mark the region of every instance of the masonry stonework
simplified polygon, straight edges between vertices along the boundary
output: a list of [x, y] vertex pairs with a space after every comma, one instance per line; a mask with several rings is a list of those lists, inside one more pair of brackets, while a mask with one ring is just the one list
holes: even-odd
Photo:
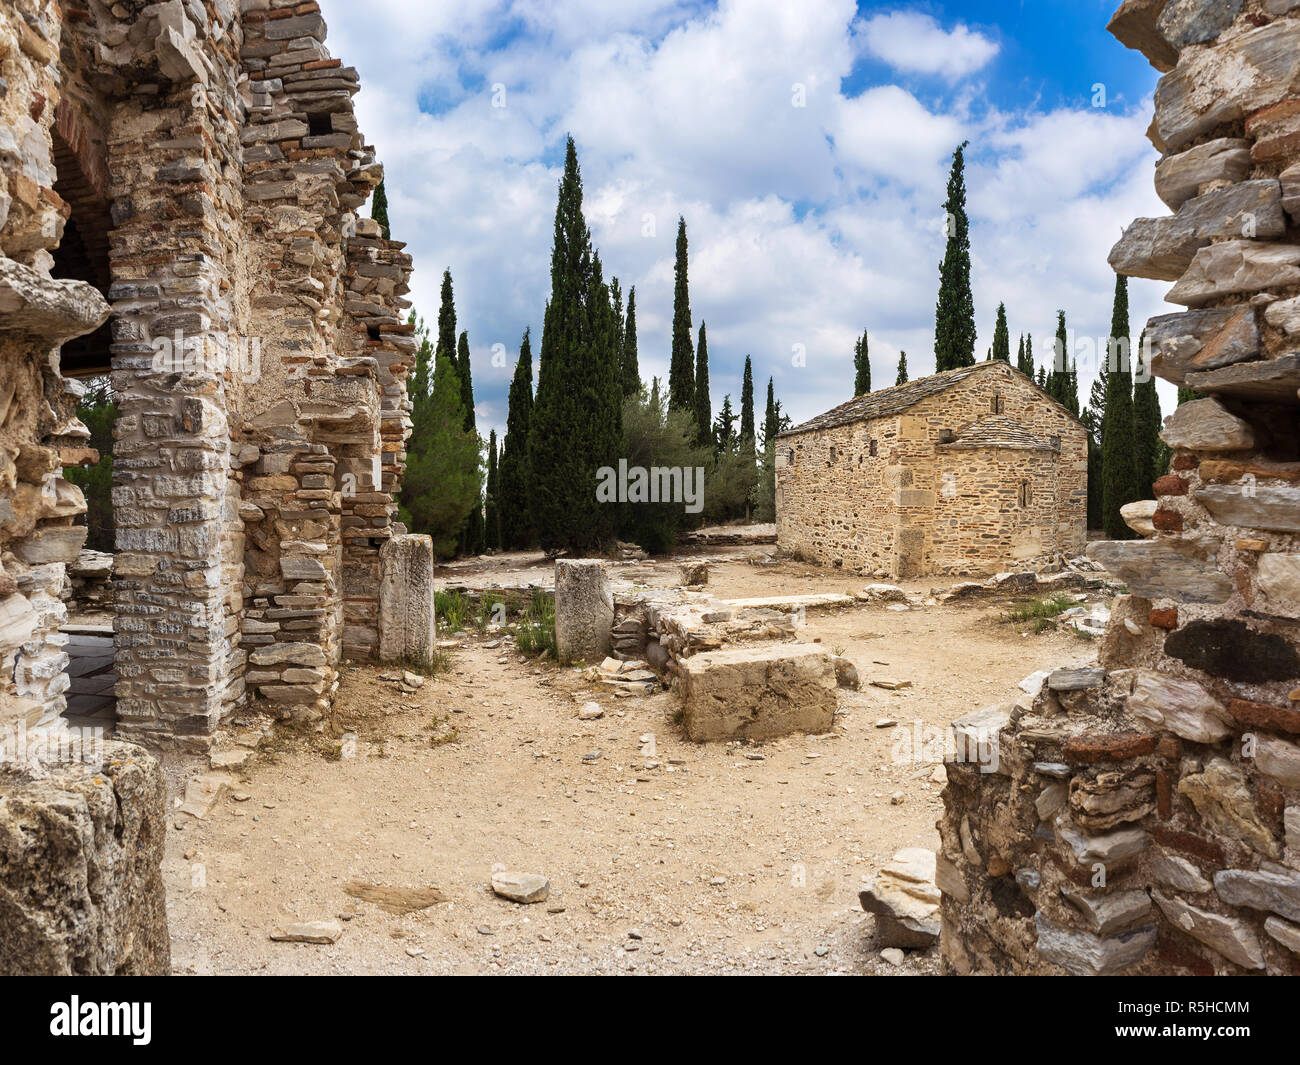
[[843, 567], [855, 573], [905, 578], [938, 572], [992, 573], [1012, 568], [1027, 568], [1082, 551], [1086, 537], [1087, 445], [1083, 425], [1028, 378], [1003, 362], [992, 360], [859, 397], [779, 436], [777, 443], [777, 532], [782, 549], [819, 563]]
[[[1300, 142], [1293, 122], [1299, 103], [1300, 5], [1271, 0], [1235, 4], [1126, 0], [1112, 20], [1111, 31], [1162, 70], [1151, 137], [1161, 153], [1156, 187], [1175, 215], [1140, 221], [1126, 231], [1110, 259], [1124, 273], [1176, 281], [1167, 299], [1188, 308], [1148, 322], [1157, 374], [1202, 394], [1168, 417], [1162, 436], [1173, 452], [1171, 470], [1153, 484], [1157, 507], [1145, 540], [1092, 543], [1087, 552], [1129, 587], [1116, 603], [1094, 668], [1055, 671], [1034, 696], [987, 709], [955, 726], [935, 880], [942, 891], [942, 948], [947, 968], [958, 973], [1300, 974], [1300, 406], [1300, 364], [1293, 307], [1300, 295]], [[1242, 226], [1238, 206], [1257, 203], [1261, 225]], [[963, 757], [975, 732], [986, 758]]]
[[352, 105], [358, 74], [328, 53], [319, 5], [281, 0], [53, 3], [49, 0], [14, 0], [0, 18], [0, 360], [0, 652], [6, 656], [2, 715], [51, 724], [61, 711], [60, 590], [86, 531], [75, 523], [85, 501], [58, 475], [64, 465], [96, 461], [74, 416], [79, 376], [109, 372], [119, 411], [114, 449], [114, 600], [119, 736], [200, 747], [233, 710], [256, 699], [282, 716], [318, 724], [329, 708], [341, 659], [378, 656], [383, 545], [393, 536], [410, 411], [405, 382], [416, 348], [407, 320], [411, 258], [359, 212], [383, 171], [359, 132]]

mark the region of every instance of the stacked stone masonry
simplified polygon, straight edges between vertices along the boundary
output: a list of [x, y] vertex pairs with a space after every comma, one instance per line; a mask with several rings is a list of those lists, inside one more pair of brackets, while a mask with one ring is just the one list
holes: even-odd
[[1009, 569], [1024, 569], [1082, 551], [1086, 539], [1087, 445], [1083, 426], [1030, 379], [999, 360], [932, 376], [860, 397], [779, 436], [777, 443], [777, 535], [783, 550], [821, 564], [841, 566], [855, 573], [906, 578], [938, 572], [987, 574]]
[[1110, 262], [1123, 273], [1175, 282], [1167, 299], [1188, 308], [1148, 322], [1157, 374], [1201, 393], [1167, 418], [1162, 437], [1172, 450], [1171, 468], [1151, 487], [1157, 503], [1146, 540], [1089, 544], [1088, 554], [1128, 586], [1112, 614], [1096, 667], [1055, 671], [1032, 698], [989, 708], [954, 726], [936, 877], [942, 894], [942, 947], [946, 966], [955, 973], [1300, 973], [1300, 345], [1300, 121], [1300, 4], [1286, 0], [1125, 0], [1109, 27], [1162, 71], [1150, 137], [1161, 153], [1155, 184], [1173, 217], [1137, 220], [1115, 247]]
[[85, 537], [81, 493], [61, 478], [62, 467], [96, 461], [75, 414], [79, 376], [110, 372], [119, 410], [114, 449], [115, 564], [113, 578], [119, 735], [152, 743], [179, 741], [200, 746], [234, 709], [255, 699], [302, 721], [318, 721], [329, 707], [341, 658], [378, 656], [382, 546], [401, 529], [396, 506], [410, 425], [406, 381], [416, 346], [407, 318], [411, 257], [359, 213], [383, 172], [358, 130], [353, 105], [358, 73], [329, 55], [319, 5], [268, 0], [79, 1], [15, 0], [0, 7], [0, 468], [0, 718], [51, 725], [62, 710], [66, 662], [59, 633], [66, 573]]

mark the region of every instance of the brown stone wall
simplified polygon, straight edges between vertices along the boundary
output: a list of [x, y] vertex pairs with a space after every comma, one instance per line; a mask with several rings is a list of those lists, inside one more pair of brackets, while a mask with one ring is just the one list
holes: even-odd
[[[954, 727], [958, 736], [978, 728], [999, 754], [990, 772], [975, 759], [950, 758], [938, 865], [945, 963], [955, 972], [1300, 974], [1300, 439], [1300, 382], [1287, 305], [1300, 290], [1300, 247], [1288, 172], [1300, 177], [1300, 142], [1284, 131], [1300, 95], [1293, 73], [1300, 48], [1300, 7], [1283, 3], [1162, 5], [1128, 0], [1113, 19], [1112, 30], [1167, 70], [1156, 93], [1157, 189], [1176, 214], [1131, 225], [1110, 258], [1124, 273], [1176, 281], [1168, 299], [1193, 309], [1153, 319], [1147, 326], [1160, 376], [1196, 387], [1206, 398], [1182, 404], [1166, 421], [1162, 436], [1173, 451], [1172, 470], [1156, 482], [1155, 535], [1145, 540], [1091, 543], [1088, 554], [1129, 587], [1117, 601], [1094, 668], [1054, 672], [1039, 693]], [[1254, 203], [1255, 224], [1244, 227], [1240, 207]]]

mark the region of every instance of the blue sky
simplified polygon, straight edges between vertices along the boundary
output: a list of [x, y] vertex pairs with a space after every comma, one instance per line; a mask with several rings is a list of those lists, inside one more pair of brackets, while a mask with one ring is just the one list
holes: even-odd
[[[506, 392], [525, 325], [540, 333], [556, 190], [565, 134], [574, 135], [583, 171], [587, 217], [608, 274], [637, 289], [642, 375], [667, 375], [674, 241], [678, 214], [689, 226], [693, 325], [708, 322], [714, 411], [728, 392], [738, 404], [743, 359], [752, 355], [759, 397], [770, 375], [787, 412], [800, 421], [842, 401], [851, 393], [853, 340], [868, 329], [875, 385], [892, 385], [900, 349], [914, 377], [931, 371], [934, 305], [943, 240], [941, 207], [952, 149], [969, 138], [967, 168], [979, 358], [990, 344], [997, 303], [1006, 302], [1013, 340], [1032, 331], [1037, 355], [1047, 352], [1059, 307], [1076, 335], [1084, 397], [1095, 368], [1087, 353], [1108, 333], [1114, 280], [1105, 255], [1133, 216], [1164, 213], [1150, 182], [1156, 154], [1145, 138], [1157, 73], [1105, 33], [1112, 0], [876, 4], [837, 0], [732, 0], [711, 4], [658, 0], [468, 0], [453, 6], [416, 0], [369, 0], [364, 4], [326, 4], [331, 50], [361, 72], [358, 117], [385, 164], [393, 230], [416, 256], [412, 298], [420, 314], [434, 320], [442, 268], [452, 269], [460, 327], [469, 332], [480, 430], [504, 429]], [[1136, 280], [1131, 287], [1133, 334], [1163, 306], [1164, 285]]]

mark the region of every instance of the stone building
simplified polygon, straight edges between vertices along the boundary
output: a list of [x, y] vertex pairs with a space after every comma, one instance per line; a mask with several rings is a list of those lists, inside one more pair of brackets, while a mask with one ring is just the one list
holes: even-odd
[[1164, 72], [1155, 94], [1156, 186], [1173, 216], [1135, 221], [1110, 256], [1125, 274], [1176, 281], [1166, 299], [1187, 309], [1148, 322], [1156, 372], [1207, 397], [1183, 404], [1167, 419], [1162, 436], [1173, 452], [1171, 470], [1152, 485], [1158, 504], [1146, 540], [1092, 543], [1087, 553], [1128, 586], [1115, 605], [1095, 667], [1056, 670], [1033, 697], [981, 711], [955, 726], [935, 879], [942, 892], [942, 953], [951, 972], [1300, 974], [1300, 354], [1300, 140], [1295, 129], [1300, 106], [1300, 4], [1293, 0], [1124, 0], [1109, 28]]
[[904, 385], [862, 395], [778, 436], [776, 451], [776, 501], [778, 542], [785, 550], [811, 560], [852, 570], [904, 578], [935, 572], [991, 573], [1013, 567], [1026, 568], [1061, 554], [1079, 554], [1086, 540], [1087, 446], [1083, 425], [1028, 377], [998, 359], [912, 381]]
[[67, 680], [59, 589], [84, 537], [82, 493], [61, 477], [63, 466], [96, 461], [75, 412], [80, 376], [110, 372], [120, 411], [114, 448], [115, 620], [118, 732], [123, 738], [199, 745], [235, 708], [257, 699], [297, 718], [317, 719], [329, 705], [341, 657], [370, 658], [379, 653], [382, 558], [403, 531], [394, 521], [410, 415], [405, 383], [416, 346], [406, 319], [410, 257], [359, 213], [383, 171], [358, 130], [352, 104], [358, 73], [330, 56], [318, 4], [275, 0], [7, 0], [0, 8], [0, 724], [53, 725], [62, 709]]

